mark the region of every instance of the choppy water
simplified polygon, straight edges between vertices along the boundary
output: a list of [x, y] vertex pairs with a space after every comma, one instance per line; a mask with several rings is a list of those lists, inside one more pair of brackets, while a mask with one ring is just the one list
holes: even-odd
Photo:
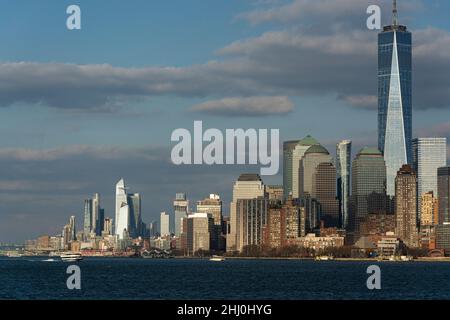
[[[170, 299], [193, 299], [197, 300], [214, 299], [378, 299], [450, 299], [450, 263], [434, 263], [416, 262], [406, 263], [332, 262], [297, 261], [291, 260], [228, 260], [224, 262], [211, 262], [207, 260], [193, 260], [175, 259], [163, 260], [141, 259], [115, 259], [89, 258], [77, 264], [81, 267], [81, 290], [68, 290], [66, 284], [67, 277], [66, 270], [68, 263], [58, 262], [44, 262], [45, 258], [0, 258], [0, 299]], [[381, 267], [382, 290], [372, 292], [366, 288], [367, 267], [373, 263]]]

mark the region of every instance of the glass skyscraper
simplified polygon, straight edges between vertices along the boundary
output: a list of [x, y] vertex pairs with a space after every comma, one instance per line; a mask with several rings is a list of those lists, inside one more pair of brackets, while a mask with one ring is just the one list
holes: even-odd
[[418, 180], [418, 208], [421, 208], [421, 197], [426, 193], [431, 191], [436, 197], [438, 192], [437, 181], [437, 174], [438, 168], [447, 166], [447, 143], [446, 138], [418, 138], [413, 140], [413, 159], [414, 171], [416, 172]]
[[337, 144], [336, 149], [336, 160], [337, 182], [337, 195], [339, 200], [340, 212], [340, 224], [342, 228], [346, 228], [348, 224], [348, 212], [349, 208], [350, 188], [350, 181], [351, 159], [351, 153], [352, 141], [345, 140]]
[[378, 142], [380, 151], [382, 151], [386, 162], [387, 174], [387, 194], [393, 196], [395, 193], [395, 179], [397, 172], [403, 165], [412, 163], [412, 49], [412, 36], [407, 27], [398, 24], [396, 2], [394, 0], [394, 12], [392, 25], [384, 27], [378, 38]]

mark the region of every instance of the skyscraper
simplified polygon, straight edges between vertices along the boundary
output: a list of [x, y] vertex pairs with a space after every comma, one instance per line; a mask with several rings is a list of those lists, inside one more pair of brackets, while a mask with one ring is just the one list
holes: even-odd
[[233, 187], [233, 197], [232, 201], [230, 205], [230, 231], [227, 237], [227, 251], [235, 251], [237, 247], [237, 238], [241, 236], [241, 232], [243, 227], [243, 221], [240, 220], [241, 216], [237, 214], [237, 204], [238, 200], [245, 199], [255, 199], [259, 197], [265, 197], [265, 187], [261, 178], [258, 174], [242, 174], [235, 183]]
[[315, 145], [308, 148], [305, 152], [301, 160], [300, 160], [298, 176], [299, 186], [298, 188], [300, 197], [307, 195], [312, 195], [313, 191], [313, 177], [319, 164], [324, 163], [333, 163], [333, 158], [329, 153], [323, 146], [319, 145]]
[[241, 252], [245, 246], [259, 246], [263, 244], [263, 230], [267, 223], [267, 217], [269, 205], [269, 201], [267, 197], [259, 197], [255, 199], [238, 199], [236, 205], [236, 213], [239, 222], [236, 234], [236, 250]]
[[410, 247], [418, 247], [417, 209], [417, 178], [415, 173], [410, 165], [404, 165], [398, 172], [395, 182], [395, 205], [396, 235], [403, 240], [406, 245]]
[[394, 0], [393, 21], [390, 26], [385, 26], [383, 30], [378, 37], [378, 142], [379, 148], [383, 153], [386, 162], [387, 174], [387, 194], [392, 196], [395, 192], [395, 179], [397, 172], [403, 165], [412, 163], [412, 59], [412, 37], [406, 26], [399, 25], [398, 21], [397, 12], [396, 1]]
[[420, 227], [424, 227], [436, 225], [438, 222], [438, 215], [439, 217], [438, 210], [438, 201], [433, 192], [431, 191], [425, 193], [421, 195], [421, 202], [420, 200], [421, 206], [417, 208], [420, 209]]
[[75, 216], [71, 216], [69, 220], [70, 232], [70, 240], [72, 241], [76, 240], [76, 223]]
[[450, 167], [443, 167], [438, 169], [438, 191], [439, 213], [439, 224], [441, 225], [446, 224], [450, 224]]
[[160, 234], [161, 236], [165, 236], [170, 235], [170, 215], [165, 212], [161, 212], [160, 217]]
[[352, 167], [352, 192], [350, 200], [349, 231], [354, 235], [353, 240], [356, 240], [359, 235], [359, 228], [361, 224], [371, 212], [371, 207], [377, 205], [371, 202], [377, 201], [381, 202], [385, 201], [386, 195], [386, 169], [385, 162], [381, 153], [377, 148], [365, 148], [361, 150], [354, 159]]
[[[445, 167], [447, 164], [447, 143], [446, 138], [419, 138], [413, 140], [413, 159], [414, 171], [416, 172], [418, 180], [418, 208], [421, 208], [421, 199], [424, 194], [431, 191], [436, 196], [438, 192], [437, 181], [437, 174], [438, 168]], [[420, 220], [420, 213], [419, 218]]]
[[320, 163], [316, 168], [313, 175], [312, 192], [312, 197], [319, 201], [321, 208], [320, 218], [324, 223], [326, 227], [339, 227], [339, 203], [336, 196], [336, 167], [331, 163]]
[[284, 198], [287, 199], [291, 193], [294, 198], [299, 198], [299, 192], [298, 187], [299, 183], [298, 178], [299, 166], [299, 162], [302, 158], [304, 154], [311, 146], [320, 144], [315, 139], [308, 135], [308, 136], [301, 140], [295, 141], [289, 141], [284, 143], [283, 158], [283, 180]]
[[116, 209], [115, 230], [115, 234], [119, 236], [119, 239], [123, 239], [125, 235], [135, 238], [141, 235], [142, 224], [141, 213], [141, 199], [140, 194], [136, 193], [132, 194], [127, 194], [127, 188], [125, 185], [124, 179], [120, 179], [116, 186]]
[[222, 214], [222, 201], [219, 195], [215, 194], [210, 194], [208, 199], [201, 200], [197, 202], [197, 213], [207, 213], [211, 214], [213, 221], [212, 238], [211, 249], [224, 249], [224, 242], [221, 241], [222, 225], [223, 221]]
[[93, 197], [84, 201], [84, 226], [83, 230], [86, 237], [87, 236], [92, 233], [98, 236], [100, 236], [103, 230], [104, 210], [100, 206], [100, 195], [96, 192]]
[[336, 161], [337, 183], [337, 194], [339, 202], [340, 224], [341, 228], [347, 228], [348, 224], [349, 210], [350, 186], [351, 160], [351, 152], [352, 142], [348, 140], [345, 140], [337, 144], [336, 149]]
[[186, 238], [187, 251], [188, 255], [194, 254], [200, 250], [207, 251], [211, 249], [212, 231], [214, 223], [213, 219], [211, 214], [205, 213], [194, 213], [189, 215], [185, 218], [182, 219], [187, 221], [186, 222], [187, 231]]
[[177, 193], [174, 202], [173, 200], [174, 214], [174, 223], [173, 227], [174, 233], [177, 237], [180, 237], [181, 231], [181, 221], [182, 219], [187, 217], [188, 215], [189, 207], [189, 203], [188, 201], [185, 193]]

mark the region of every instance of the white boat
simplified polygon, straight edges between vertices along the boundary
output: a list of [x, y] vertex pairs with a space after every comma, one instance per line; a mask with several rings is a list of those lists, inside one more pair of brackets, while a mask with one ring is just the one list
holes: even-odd
[[79, 253], [64, 253], [60, 255], [62, 261], [67, 262], [74, 262], [81, 261], [83, 258], [81, 254]]
[[53, 259], [48, 259], [44, 260], [41, 261], [45, 262], [54, 262], [57, 260]]
[[213, 256], [208, 260], [216, 262], [220, 262], [225, 261], [225, 258], [222, 256]]
[[318, 256], [314, 259], [317, 261], [327, 261], [334, 260], [334, 257], [332, 256]]
[[12, 258], [18, 258], [23, 256], [23, 255], [16, 252], [8, 252], [7, 255], [7, 257]]

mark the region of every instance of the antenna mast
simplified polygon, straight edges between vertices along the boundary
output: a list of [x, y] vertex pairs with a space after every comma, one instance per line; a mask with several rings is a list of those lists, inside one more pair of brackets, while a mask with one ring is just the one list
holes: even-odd
[[397, 0], [393, 0], [393, 26], [398, 26], [398, 15], [397, 4]]

